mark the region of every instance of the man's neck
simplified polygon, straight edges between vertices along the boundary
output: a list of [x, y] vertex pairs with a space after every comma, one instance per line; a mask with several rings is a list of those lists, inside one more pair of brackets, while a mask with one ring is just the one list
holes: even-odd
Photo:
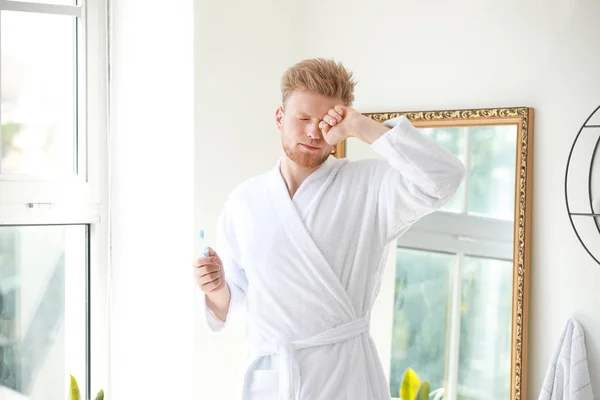
[[282, 176], [286, 184], [290, 198], [293, 198], [296, 192], [305, 179], [309, 176], [321, 166], [321, 165], [310, 168], [300, 166], [294, 162], [286, 156], [282, 156], [281, 163], [280, 167]]

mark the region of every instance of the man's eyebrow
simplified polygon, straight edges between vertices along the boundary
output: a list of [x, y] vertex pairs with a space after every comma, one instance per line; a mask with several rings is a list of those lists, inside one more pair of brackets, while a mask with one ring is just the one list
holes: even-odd
[[304, 117], [313, 118], [317, 119], [317, 118], [310, 115], [306, 113], [302, 112], [298, 112], [297, 116]]

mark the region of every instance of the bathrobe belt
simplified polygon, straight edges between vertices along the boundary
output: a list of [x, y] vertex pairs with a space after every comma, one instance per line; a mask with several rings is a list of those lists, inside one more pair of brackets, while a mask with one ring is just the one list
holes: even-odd
[[250, 377], [255, 370], [260, 360], [264, 357], [274, 355], [279, 356], [278, 368], [279, 370], [279, 400], [299, 400], [300, 376], [299, 366], [295, 355], [296, 351], [308, 348], [329, 345], [343, 342], [368, 332], [368, 323], [367, 319], [363, 317], [346, 324], [331, 329], [307, 339], [269, 344], [261, 347], [256, 357], [249, 365], [244, 375], [243, 388], [243, 399], [248, 400], [250, 393]]

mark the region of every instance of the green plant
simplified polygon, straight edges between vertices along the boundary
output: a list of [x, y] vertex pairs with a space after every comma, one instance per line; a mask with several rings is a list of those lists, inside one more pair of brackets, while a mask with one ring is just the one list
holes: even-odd
[[[81, 400], [81, 396], [77, 381], [76, 380], [71, 374], [70, 376], [70, 381], [69, 400]], [[100, 390], [97, 395], [95, 400], [103, 400], [104, 398], [104, 391]]]
[[399, 395], [401, 400], [429, 400], [430, 386], [429, 382], [425, 381], [421, 382], [418, 376], [414, 370], [408, 368], [405, 372], [402, 382]]
[[430, 386], [429, 382], [425, 381], [423, 382], [422, 382], [418, 392], [417, 395], [417, 399], [420, 400], [428, 400], [429, 398], [430, 390]]
[[76, 380], [74, 376], [70, 375], [70, 385], [69, 396], [69, 400], [80, 400], [80, 391]]

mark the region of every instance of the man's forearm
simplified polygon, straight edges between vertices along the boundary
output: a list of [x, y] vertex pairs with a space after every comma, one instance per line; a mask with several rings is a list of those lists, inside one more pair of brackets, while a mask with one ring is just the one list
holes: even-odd
[[362, 115], [359, 118], [355, 132], [357, 138], [361, 140], [366, 143], [371, 144], [391, 129], [390, 128], [381, 123]]
[[207, 306], [217, 318], [223, 322], [227, 320], [229, 309], [231, 297], [231, 292], [227, 283], [223, 288], [217, 291], [207, 294], [206, 295], [206, 304]]

